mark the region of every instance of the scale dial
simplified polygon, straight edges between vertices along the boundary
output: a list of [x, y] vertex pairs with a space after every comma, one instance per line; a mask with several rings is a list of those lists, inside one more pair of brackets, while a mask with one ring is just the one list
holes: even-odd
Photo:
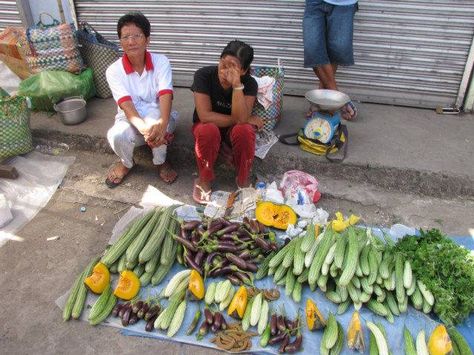
[[309, 119], [304, 129], [305, 136], [311, 139], [316, 139], [322, 142], [322, 143], [326, 143], [330, 141], [333, 136], [334, 132], [334, 128], [327, 119], [325, 119], [318, 117], [313, 118]]

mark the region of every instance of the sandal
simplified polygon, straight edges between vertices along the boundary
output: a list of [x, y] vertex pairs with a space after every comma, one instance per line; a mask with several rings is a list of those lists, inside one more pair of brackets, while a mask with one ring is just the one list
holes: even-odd
[[[350, 121], [354, 121], [356, 119], [358, 114], [358, 110], [354, 103], [351, 101], [350, 101], [344, 105], [342, 109], [342, 117], [346, 120]], [[348, 108], [352, 110], [352, 115], [349, 111]]]
[[[121, 184], [125, 178], [130, 172], [134, 167], [135, 165], [131, 168], [127, 168], [128, 169], [126, 173], [120, 176], [114, 173], [119, 166], [119, 164], [126, 168], [122, 163], [120, 162], [116, 162], [110, 167], [109, 172], [109, 176], [106, 178], [105, 183], [109, 188], [114, 188]], [[109, 177], [111, 173], [112, 173], [114, 177], [115, 178], [111, 179]]]
[[199, 187], [198, 182], [199, 178], [194, 180], [193, 193], [193, 199], [196, 203], [205, 205], [209, 203], [212, 191], [213, 190], [205, 191], [200, 185]]

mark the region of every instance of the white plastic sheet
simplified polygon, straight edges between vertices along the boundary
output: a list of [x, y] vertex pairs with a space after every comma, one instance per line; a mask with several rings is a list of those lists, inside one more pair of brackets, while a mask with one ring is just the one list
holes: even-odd
[[34, 151], [24, 156], [18, 156], [10, 160], [7, 164], [15, 167], [19, 174], [18, 179], [0, 179], [0, 193], [4, 194], [6, 198], [9, 202], [13, 219], [7, 224], [0, 229], [0, 246], [10, 239], [17, 240], [21, 240], [14, 234], [19, 230], [38, 213], [38, 211], [46, 205], [66, 174], [68, 167], [74, 162], [75, 157], [54, 156], [42, 154]]

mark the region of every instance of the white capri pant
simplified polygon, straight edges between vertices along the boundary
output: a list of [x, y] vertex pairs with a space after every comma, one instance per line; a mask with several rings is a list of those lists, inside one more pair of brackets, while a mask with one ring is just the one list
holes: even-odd
[[[135, 147], [141, 146], [146, 144], [144, 138], [132, 124], [128, 120], [124, 115], [115, 119], [114, 125], [108, 130], [107, 135], [108, 142], [115, 153], [121, 160], [122, 163], [125, 167], [130, 168], [134, 165], [133, 158], [133, 152]], [[167, 145], [162, 145], [152, 149], [153, 159], [153, 165], [160, 165], [164, 163], [166, 159]], [[167, 128], [167, 133], [174, 133], [176, 126], [176, 122], [179, 116], [178, 111], [172, 111], [170, 115], [169, 122]], [[146, 123], [157, 121], [160, 116], [160, 110], [155, 110], [148, 113], [143, 119]]]

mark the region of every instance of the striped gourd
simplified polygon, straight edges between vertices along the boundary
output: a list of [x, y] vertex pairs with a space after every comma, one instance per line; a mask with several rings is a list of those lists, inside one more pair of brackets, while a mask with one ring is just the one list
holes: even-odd
[[137, 264], [133, 270], [133, 271], [138, 278], [140, 278], [145, 271], [145, 265], [143, 264]]
[[423, 301], [423, 297], [419, 289], [417, 288], [411, 296], [410, 295], [412, 303], [415, 309], [420, 310], [422, 309]]
[[359, 263], [363, 275], [368, 276], [370, 273], [369, 261], [368, 256], [370, 248], [370, 244], [366, 244], [368, 245], [365, 245], [360, 254]]
[[296, 278], [294, 274], [293, 273], [291, 268], [289, 268], [286, 274], [285, 287], [285, 293], [287, 296], [291, 295], [292, 292], [296, 281]]
[[118, 273], [120, 273], [125, 270], [126, 270], [126, 255], [124, 252], [118, 261], [118, 265], [117, 269]]
[[379, 272], [380, 276], [384, 279], [388, 279], [391, 275], [390, 264], [392, 263], [393, 259], [393, 255], [390, 251], [386, 251], [383, 256], [382, 262], [380, 264], [379, 268]]
[[164, 265], [159, 264], [155, 272], [152, 277], [151, 282], [153, 286], [155, 286], [159, 284], [166, 276], [172, 267], [173, 265], [174, 264]]
[[385, 317], [388, 313], [388, 311], [384, 304], [376, 301], [376, 300], [371, 299], [366, 304], [369, 309], [376, 314]]
[[301, 301], [302, 291], [302, 284], [298, 282], [295, 282], [295, 284], [293, 288], [292, 295], [292, 299], [293, 297], [294, 302], [298, 303]]
[[318, 249], [319, 244], [322, 238], [318, 238], [312, 246], [310, 250], [306, 253], [304, 260], [305, 267], [308, 268], [310, 267], [316, 253]]
[[96, 264], [99, 258], [94, 258], [87, 266], [82, 275], [82, 278], [77, 293], [71, 313], [72, 318], [77, 319], [81, 316], [84, 305], [87, 295], [88, 290], [84, 282], [86, 277], [90, 276], [93, 268]]
[[[162, 213], [156, 226], [151, 235], [148, 239], [145, 245], [139, 254], [139, 262], [144, 263], [148, 261], [153, 257], [160, 247], [168, 231], [167, 230], [173, 217], [172, 216], [177, 206], [173, 204], [172, 206], [166, 207]], [[161, 253], [161, 258], [163, 258], [163, 250]]]
[[173, 252], [175, 241], [173, 237], [170, 235], [166, 235], [162, 245], [162, 249], [160, 259], [160, 264], [165, 265], [171, 263], [171, 262], [174, 258]]
[[94, 318], [89, 320], [89, 324], [94, 325], [96, 325], [100, 323], [106, 319], [112, 311], [117, 301], [117, 297], [112, 293], [111, 292], [108, 298], [104, 308], [103, 309], [98, 316]]
[[410, 332], [406, 326], [404, 328], [404, 334], [405, 354], [408, 355], [414, 355], [418, 354], [416, 352], [415, 344], [412, 336]]
[[308, 277], [308, 283], [311, 285], [315, 285], [320, 273], [321, 268], [325, 258], [334, 241], [334, 232], [330, 229], [326, 229], [325, 233], [319, 238], [323, 238], [320, 243], [310, 267], [310, 271]]
[[349, 233], [348, 240], [348, 247], [347, 245], [348, 250], [347, 263], [343, 270], [338, 282], [339, 285], [343, 286], [347, 286], [350, 282], [355, 273], [357, 266], [358, 261], [359, 251], [358, 237], [353, 228], [350, 228], [348, 232]]
[[183, 300], [186, 290], [181, 291], [175, 294], [171, 297], [168, 305], [165, 311], [167, 312], [163, 317], [161, 321], [160, 327], [163, 331], [164, 330], [168, 329], [175, 314], [177, 309]]
[[282, 262], [282, 264], [285, 268], [289, 268], [293, 263], [293, 261], [295, 253], [296, 248], [299, 248], [301, 238], [294, 238], [290, 243], [288, 247], [289, 248]]
[[395, 257], [395, 285], [396, 297], [398, 302], [402, 303], [405, 297], [406, 297], [405, 290], [403, 283], [403, 271], [404, 263], [403, 258], [401, 254], [397, 254]]
[[276, 283], [281, 280], [285, 276], [288, 269], [289, 268], [284, 267], [283, 263], [282, 263], [275, 272], [274, 277], [273, 279], [275, 283]]
[[328, 275], [320, 275], [317, 281], [317, 286], [322, 290], [320, 291], [326, 292], [327, 288]]
[[303, 240], [300, 246], [300, 250], [304, 253], [307, 253], [315, 242], [316, 241], [315, 230], [315, 225], [310, 223], [307, 227], [305, 237], [304, 235]]
[[268, 273], [270, 260], [276, 255], [276, 252], [274, 251], [267, 256], [265, 258], [260, 265], [258, 270], [256, 274], [255, 275], [255, 279], [259, 280], [265, 277]]
[[145, 272], [150, 273], [154, 273], [159, 263], [160, 259], [160, 253], [161, 249], [160, 248], [150, 260], [146, 262], [145, 267]]
[[303, 271], [304, 267], [304, 263], [305, 253], [300, 249], [302, 248], [298, 246], [301, 245], [304, 240], [304, 238], [300, 238], [301, 242], [296, 246], [295, 251], [293, 262], [293, 271], [294, 275], [300, 275]]
[[136, 219], [133, 223], [132, 227], [128, 231], [122, 235], [119, 240], [114, 243], [107, 251], [103, 257], [102, 256], [101, 262], [108, 267], [121, 257], [128, 247], [133, 241], [138, 234], [144, 227], [152, 216], [154, 212], [153, 210], [148, 212], [143, 216]]
[[76, 279], [71, 289], [63, 311], [63, 320], [66, 321], [70, 319], [72, 310], [81, 285], [83, 282], [84, 278], [83, 273], [84, 275], [85, 270], [83, 270]]
[[128, 269], [134, 263], [138, 262], [138, 256], [140, 252], [143, 248], [147, 240], [154, 228], [161, 214], [161, 208], [156, 208], [152, 216], [145, 226], [135, 238], [129, 246], [126, 251], [126, 255], [127, 265]]
[[337, 314], [340, 315], [346, 312], [348, 308], [351, 303], [351, 302], [348, 298], [347, 300], [339, 304], [337, 310]]
[[400, 311], [399, 310], [398, 305], [392, 293], [391, 292], [387, 292], [386, 295], [386, 303], [388, 306], [391, 312], [396, 315], [400, 315]]
[[378, 265], [376, 252], [374, 248], [375, 247], [371, 247], [368, 253], [368, 257], [370, 273], [367, 277], [369, 285], [371, 285], [375, 283], [378, 275], [379, 269]]
[[347, 243], [347, 238], [345, 234], [337, 236], [337, 239], [336, 243], [336, 247], [334, 255], [334, 262], [337, 268], [341, 269], [343, 264], [345, 252], [345, 250]]
[[270, 260], [269, 267], [272, 268], [278, 267], [281, 263], [285, 257], [286, 254], [289, 249], [290, 244], [291, 242], [285, 246]]
[[173, 337], [177, 332], [180, 328], [183, 322], [185, 314], [187, 304], [186, 300], [183, 300], [179, 305], [177, 308], [175, 313], [169, 326], [167, 334], [168, 337]]
[[97, 317], [103, 310], [106, 305], [109, 298], [112, 293], [112, 289], [109, 283], [93, 305], [89, 313], [88, 319], [91, 320]]
[[298, 276], [297, 280], [298, 282], [303, 283], [307, 281], [308, 279], [309, 269], [307, 268]]
[[338, 328], [336, 319], [332, 313], [329, 313], [327, 324], [324, 331], [321, 341], [322, 345], [323, 344], [326, 349], [331, 349], [336, 343], [338, 336]]
[[153, 273], [150, 273], [146, 272], [142, 274], [139, 279], [140, 279], [140, 286], [142, 287], [146, 287], [149, 283], [150, 285], [151, 280], [153, 276]]

